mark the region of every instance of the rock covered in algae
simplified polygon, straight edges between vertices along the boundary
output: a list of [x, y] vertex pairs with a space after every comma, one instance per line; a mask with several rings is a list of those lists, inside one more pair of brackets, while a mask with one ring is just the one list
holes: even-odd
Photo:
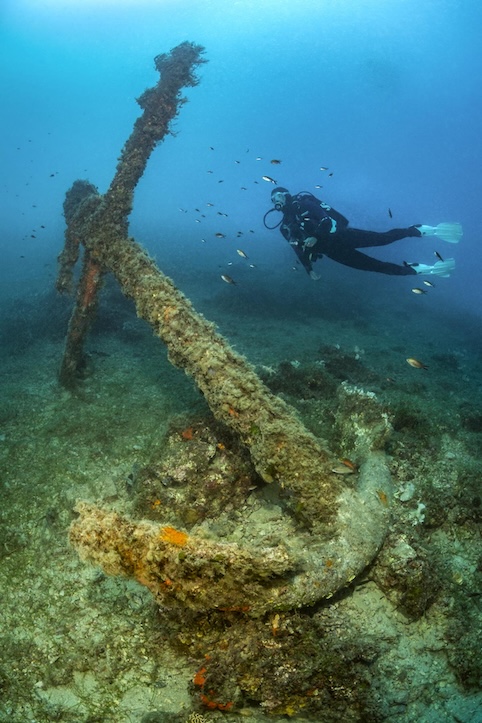
[[384, 448], [392, 431], [391, 419], [389, 413], [381, 407], [375, 394], [359, 387], [342, 382], [338, 389], [338, 403], [335, 418], [340, 438], [340, 447], [343, 453], [363, 457], [371, 450], [379, 450]]

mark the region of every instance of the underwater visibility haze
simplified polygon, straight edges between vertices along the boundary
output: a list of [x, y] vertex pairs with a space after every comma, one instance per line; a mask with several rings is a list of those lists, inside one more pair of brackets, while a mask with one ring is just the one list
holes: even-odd
[[[482, 316], [480, 187], [482, 107], [480, 94], [482, 9], [474, 0], [298, 0], [117, 0], [4, 0], [0, 9], [1, 162], [0, 397], [0, 722], [89, 721], [193, 723], [239, 720], [450, 722], [481, 722]], [[422, 225], [425, 230], [363, 252], [403, 269], [402, 276], [361, 270], [336, 262], [329, 250], [305, 263], [318, 228], [305, 213], [304, 257], [293, 238], [283, 238], [283, 210], [274, 208], [270, 193], [277, 188], [310, 193], [340, 213], [334, 238], [340, 242], [344, 215], [352, 228], [380, 232]]]

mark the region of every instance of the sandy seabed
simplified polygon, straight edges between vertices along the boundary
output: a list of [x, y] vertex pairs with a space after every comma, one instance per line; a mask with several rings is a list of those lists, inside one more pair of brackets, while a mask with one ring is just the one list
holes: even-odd
[[[189, 379], [169, 364], [164, 349], [113, 288], [108, 287], [95, 329], [88, 341], [88, 371], [74, 394], [59, 387], [57, 378], [69, 305], [49, 293], [7, 302], [0, 327], [2, 396], [0, 407], [1, 514], [0, 551], [1, 628], [0, 633], [0, 719], [14, 723], [54, 721], [187, 722], [201, 704], [192, 684], [199, 663], [173, 647], [169, 621], [147, 590], [133, 581], [109, 577], [80, 561], [67, 539], [76, 500], [86, 499], [129, 511], [132, 478], [161, 449], [167, 434], [210, 415], [204, 401]], [[313, 289], [295, 290], [287, 280], [288, 300], [265, 289], [255, 299], [248, 291], [223, 285], [211, 296], [200, 285], [187, 290], [195, 305], [218, 325], [238, 351], [246, 355], [268, 385], [294, 406], [307, 426], [336, 447], [329, 411], [335, 402], [320, 380], [336, 384], [346, 381], [374, 393], [393, 415], [394, 432], [388, 448], [396, 489], [393, 529], [374, 569], [332, 604], [333, 610], [369, 634], [377, 650], [369, 666], [371, 704], [378, 717], [369, 719], [363, 711], [348, 720], [477, 722], [482, 719], [481, 666], [481, 545], [482, 371], [480, 319], [445, 318], [442, 333], [435, 309], [415, 317], [402, 314], [394, 326], [392, 309], [377, 303], [376, 294], [359, 305], [354, 297], [341, 306], [329, 289], [320, 308]], [[238, 711], [203, 710], [197, 720], [286, 720], [286, 716], [269, 715], [248, 699]], [[413, 564], [417, 576], [424, 562], [419, 591], [407, 587], [403, 569]], [[290, 720], [329, 720], [308, 708], [290, 711]], [[428, 370], [412, 369], [404, 360], [421, 352]]]

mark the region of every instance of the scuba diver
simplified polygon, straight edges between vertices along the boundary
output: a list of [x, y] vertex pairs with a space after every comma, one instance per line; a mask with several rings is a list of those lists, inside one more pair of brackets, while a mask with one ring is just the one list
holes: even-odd
[[[317, 280], [321, 277], [313, 270], [313, 262], [326, 256], [337, 262], [356, 269], [400, 276], [427, 274], [448, 277], [455, 266], [454, 258], [444, 260], [436, 251], [439, 260], [432, 266], [418, 263], [404, 263], [400, 265], [376, 259], [361, 252], [357, 249], [387, 245], [407, 237], [421, 237], [432, 236], [451, 243], [457, 243], [463, 235], [462, 226], [458, 223], [442, 223], [434, 227], [426, 225], [412, 225], [407, 228], [393, 229], [383, 232], [366, 231], [349, 227], [349, 221], [340, 213], [308, 192], [301, 192], [292, 196], [286, 188], [278, 187], [271, 192], [271, 200], [275, 206], [264, 215], [264, 225], [271, 230], [279, 226], [283, 236], [292, 247], [302, 265], [313, 280]], [[282, 220], [274, 226], [268, 226], [266, 222], [268, 214], [274, 211], [283, 212]]]

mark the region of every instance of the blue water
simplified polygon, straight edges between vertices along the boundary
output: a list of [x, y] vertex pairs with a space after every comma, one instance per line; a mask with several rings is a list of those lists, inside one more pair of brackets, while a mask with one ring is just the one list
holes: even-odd
[[[133, 99], [156, 80], [152, 57], [186, 39], [205, 46], [208, 63], [200, 68], [200, 86], [186, 91], [190, 101], [172, 127], [178, 135], [167, 139], [154, 153], [136, 194], [131, 231], [156, 254], [161, 264], [189, 264], [193, 274], [233, 260], [234, 233], [241, 229], [245, 234], [241, 247], [264, 271], [264, 284], [272, 271], [290, 270], [294, 257], [278, 232], [267, 232], [261, 224], [272, 186], [260, 179], [265, 173], [294, 191], [310, 189], [348, 216], [353, 226], [381, 230], [389, 227], [454, 220], [463, 223], [465, 234], [460, 246], [438, 245], [443, 256], [455, 256], [457, 267], [452, 278], [441, 281], [433, 302], [443, 312], [453, 307], [478, 312], [481, 305], [479, 179], [482, 156], [480, 137], [482, 104], [479, 91], [482, 56], [478, 47], [482, 13], [477, 2], [333, 2], [110, 2], [44, 2], [7, 0], [2, 6], [0, 34], [4, 112], [2, 116], [2, 262], [0, 277], [4, 291], [27, 284], [44, 287], [44, 264], [51, 264], [62, 243], [63, 222], [61, 208], [65, 190], [75, 178], [87, 178], [104, 191], [113, 175], [117, 156], [140, 110]], [[408, 240], [381, 251], [382, 258], [434, 263], [433, 244]], [[395, 305], [408, 280], [385, 279], [382, 287], [391, 289]], [[340, 275], [340, 283], [361, 283], [362, 271]], [[333, 273], [332, 264], [321, 261], [316, 268], [325, 278]], [[214, 238], [217, 230], [227, 234], [228, 241]], [[198, 225], [196, 207], [207, 215]], [[283, 162], [278, 167], [268, 163], [273, 157]], [[229, 214], [228, 218], [216, 216], [217, 209]]]

